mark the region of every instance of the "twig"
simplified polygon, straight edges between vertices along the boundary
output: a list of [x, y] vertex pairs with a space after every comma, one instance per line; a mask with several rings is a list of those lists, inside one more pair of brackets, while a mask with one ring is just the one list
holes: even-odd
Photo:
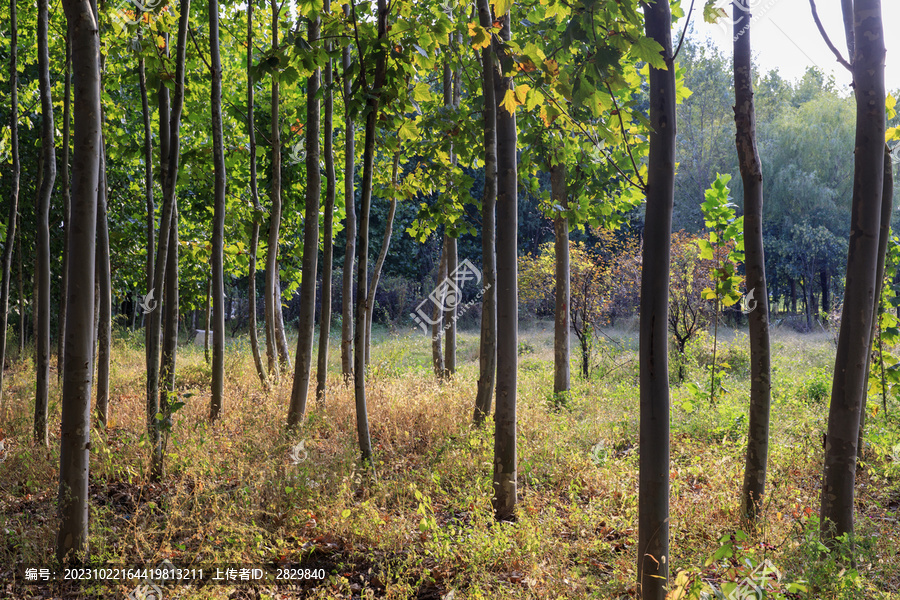
[[672, 62], [673, 64], [679, 53], [686, 36], [687, 30], [689, 26], [692, 13], [694, 8], [695, 0], [691, 0], [691, 4], [687, 15], [687, 19], [679, 42], [677, 47], [672, 57]]
[[646, 188], [646, 184], [640, 174], [640, 171], [637, 165], [631, 149], [631, 146], [628, 140], [621, 112], [619, 108], [614, 94], [611, 89], [609, 83], [606, 83], [606, 87], [612, 99], [617, 116], [619, 116], [621, 132], [623, 136], [623, 141], [625, 145], [636, 175], [643, 188]]
[[812, 13], [815, 23], [826, 44], [835, 56], [838, 62], [839, 63], [852, 73], [853, 69], [850, 63], [845, 60], [837, 48], [833, 44], [823, 26], [818, 14], [815, 0], [809, 0]]
[[196, 48], [201, 59], [207, 67], [211, 74], [212, 72], [212, 68], [210, 64], [206, 59], [195, 37], [194, 30], [189, 28], [190, 35], [193, 42]]

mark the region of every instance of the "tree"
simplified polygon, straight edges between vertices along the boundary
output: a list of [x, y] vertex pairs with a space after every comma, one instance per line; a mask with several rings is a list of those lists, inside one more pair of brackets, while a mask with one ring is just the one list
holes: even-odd
[[[496, 274], [495, 219], [497, 188], [497, 115], [498, 103], [495, 96], [494, 79], [495, 75], [493, 43], [489, 43], [481, 49], [483, 112], [484, 177], [485, 181], [482, 202], [482, 268], [485, 292], [483, 296], [479, 353], [479, 374], [474, 415], [474, 423], [479, 426], [490, 412], [494, 385], [496, 365]], [[478, 0], [477, 4], [479, 23], [484, 29], [489, 29], [493, 22], [489, 0]]]
[[651, 128], [647, 184], [640, 314], [640, 471], [639, 475], [637, 577], [641, 597], [645, 600], [662, 600], [666, 595], [669, 567], [669, 409], [667, 317], [671, 226], [674, 195], [676, 120], [676, 86], [671, 34], [671, 12], [668, 2], [658, 0], [644, 6], [646, 36], [657, 43], [664, 65], [649, 65], [650, 124]]
[[11, 109], [10, 118], [12, 166], [12, 179], [5, 241], [3, 255], [2, 291], [0, 289], [0, 401], [2, 401], [3, 375], [5, 367], [9, 300], [13, 245], [16, 238], [17, 220], [21, 169], [19, 155], [18, 126], [18, 68], [17, 59], [18, 37], [17, 12], [15, 0], [10, 0], [10, 29], [11, 33], [10, 48], [10, 101]]
[[260, 231], [260, 217], [263, 211], [259, 201], [257, 174], [257, 150], [254, 114], [253, 40], [253, 1], [248, 1], [247, 6], [247, 114], [249, 145], [250, 193], [253, 204], [253, 218], [248, 269], [249, 287], [248, 291], [250, 312], [249, 325], [251, 346], [257, 373], [263, 385], [268, 386], [268, 378], [262, 362], [258, 337], [256, 280], [258, 247]]
[[858, 437], [870, 344], [869, 336], [859, 333], [871, 331], [874, 308], [883, 192], [884, 171], [883, 162], [885, 133], [884, 34], [880, 0], [857, 0], [843, 3], [851, 70], [857, 102], [857, 121], [854, 178], [845, 294], [836, 356], [825, 453], [820, 515], [822, 537], [829, 541], [847, 533], [852, 541], [854, 530], [854, 494]]
[[87, 550], [88, 532], [88, 503], [90, 428], [90, 403], [92, 387], [94, 278], [96, 218], [101, 139], [100, 58], [99, 34], [93, 10], [88, 0], [65, 0], [63, 4], [71, 37], [74, 78], [74, 158], [72, 170], [72, 194], [71, 229], [67, 250], [69, 254], [68, 272], [67, 325], [65, 340], [65, 361], [62, 391], [62, 404], [58, 506], [60, 519], [56, 551], [58, 561], [66, 562], [77, 558]]
[[[551, 165], [551, 195], [553, 204], [560, 207], [554, 220], [555, 248], [555, 319], [554, 352], [554, 394], [559, 397], [570, 392], [570, 346], [569, 342], [570, 320], [570, 264], [569, 241], [569, 223], [565, 212], [568, 208], [568, 195], [566, 183], [566, 166], [564, 160], [554, 160]], [[588, 376], [586, 355], [583, 370], [584, 377]]]
[[[353, 375], [352, 347], [354, 334], [353, 329], [353, 272], [357, 234], [356, 223], [355, 190], [354, 182], [355, 176], [355, 127], [348, 100], [352, 95], [351, 60], [351, 51], [349, 43], [342, 51], [342, 72], [345, 103], [344, 128], [345, 148], [344, 183], [344, 200], [346, 215], [345, 227], [347, 243], [345, 248], [342, 279], [341, 371], [345, 380]], [[350, 13], [350, 5], [344, 4], [344, 14], [347, 18]]]
[[101, 133], [100, 160], [100, 170], [98, 184], [97, 215], [97, 240], [95, 256], [96, 266], [95, 273], [97, 280], [97, 330], [96, 334], [97, 348], [97, 375], [96, 390], [98, 419], [104, 428], [108, 421], [109, 399], [109, 383], [111, 352], [111, 280], [107, 198], [107, 167], [105, 139]]
[[761, 163], [757, 146], [756, 117], [753, 97], [752, 62], [750, 36], [751, 14], [741, 3], [734, 3], [733, 11], [734, 31], [734, 64], [736, 141], [744, 193], [744, 233], [746, 288], [753, 291], [757, 305], [748, 315], [750, 341], [751, 381], [748, 440], [742, 496], [742, 513], [751, 523], [756, 521], [762, 508], [762, 500], [765, 490], [769, 435], [769, 416], [771, 400], [771, 381], [768, 309], [768, 290], [766, 280], [763, 240], [763, 180]]
[[[330, 57], [326, 63], [323, 129], [324, 143], [324, 161], [326, 180], [325, 202], [323, 208], [324, 215], [323, 240], [323, 261], [321, 305], [317, 370], [316, 401], [324, 405], [326, 390], [329, 340], [331, 327], [332, 299], [333, 231], [336, 179], [333, 144], [333, 115], [334, 111], [333, 94], [334, 75], [333, 62]], [[324, 0], [324, 14], [330, 14], [330, 0]], [[332, 42], [326, 42], [326, 51], [332, 51]]]
[[[319, 197], [321, 193], [320, 156], [320, 122], [321, 118], [319, 94], [321, 71], [317, 66], [307, 79], [306, 150], [306, 185], [302, 277], [300, 297], [301, 305], [299, 317], [297, 350], [293, 385], [287, 422], [289, 427], [296, 427], [304, 417], [306, 410], [312, 360], [318, 255], [319, 227]], [[308, 17], [308, 41], [316, 44], [320, 35], [320, 18], [316, 15]], [[327, 336], [327, 330], [320, 334]]]
[[50, 77], [48, 32], [49, 10], [48, 0], [38, 0], [38, 54], [42, 124], [41, 142], [43, 171], [36, 209], [38, 219], [37, 242], [37, 270], [36, 274], [38, 294], [36, 300], [37, 325], [36, 336], [36, 385], [34, 431], [35, 441], [47, 446], [49, 442], [48, 429], [48, 415], [50, 364], [50, 231], [49, 219], [50, 203], [56, 175], [56, 159], [54, 141], [54, 119]]
[[[68, 282], [67, 276], [68, 270], [68, 255], [66, 251], [69, 230], [70, 198], [69, 168], [70, 160], [71, 87], [71, 46], [68, 31], [66, 37], [66, 52], [62, 136], [62, 168], [60, 185], [63, 199], [63, 218], [64, 238], [60, 290], [60, 300], [58, 310], [57, 369], [57, 382], [62, 383], [64, 357], [64, 337], [67, 307], [66, 302]], [[2, 331], [6, 332], [6, 319], [5, 315], [8, 304], [3, 304], [2, 309], [4, 314]], [[0, 365], [4, 358], [0, 351]], [[0, 387], [2, 387], [2, 376], [0, 376]], [[0, 392], [0, 401], [2, 401], [2, 392]]]
[[[515, 113], [501, 103], [497, 110], [497, 194], [496, 209], [497, 231], [496, 247], [497, 313], [497, 359], [493, 489], [494, 495], [492, 502], [496, 518], [501, 521], [514, 519], [517, 493], [517, 455], [516, 446], [517, 430], [516, 399], [518, 336], [517, 234], [518, 226], [517, 187], [517, 134]], [[495, 50], [501, 70], [494, 77], [495, 99], [505, 99], [508, 93], [514, 90], [513, 78], [507, 73], [511, 58], [503, 44], [511, 39], [511, 16], [509, 11], [495, 16], [500, 28]]]
[[677, 353], [679, 383], [685, 380], [685, 352], [687, 344], [700, 330], [708, 324], [709, 317], [708, 302], [703, 299], [701, 294], [702, 290], [711, 285], [711, 261], [701, 259], [697, 251], [699, 239], [682, 230], [672, 234], [671, 243], [671, 257], [668, 320], [668, 330], [674, 336]]
[[212, 377], [210, 408], [210, 420], [216, 420], [223, 412], [224, 380], [225, 294], [224, 285], [224, 239], [226, 200], [226, 169], [224, 151], [222, 113], [222, 70], [220, 54], [218, 0], [209, 0], [208, 10], [209, 14], [210, 60], [211, 88], [210, 92], [213, 146], [214, 180], [214, 208], [212, 232], [212, 255], [211, 259], [212, 279], [213, 330]]

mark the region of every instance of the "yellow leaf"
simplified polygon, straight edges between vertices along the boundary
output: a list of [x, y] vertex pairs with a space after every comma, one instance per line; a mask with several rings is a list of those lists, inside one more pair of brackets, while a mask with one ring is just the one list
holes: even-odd
[[517, 103], [516, 98], [516, 93], [512, 88], [506, 91], [504, 98], [500, 104], [500, 107], [505, 108], [510, 115], [515, 114], [516, 107], [522, 103]]
[[472, 22], [468, 24], [469, 34], [473, 39], [472, 47], [477, 50], [485, 48], [489, 46], [491, 42], [491, 34], [486, 29], [475, 23]]
[[157, 44], [160, 49], [165, 49], [166, 44], [165, 39], [164, 37], [160, 35], [161, 36], [157, 36]]
[[886, 134], [886, 141], [893, 141], [900, 140], [900, 127], [895, 127], [887, 129]]
[[515, 97], [517, 105], [524, 105], [528, 93], [531, 89], [530, 85], [524, 84], [515, 89]]
[[500, 18], [508, 13], [513, 0], [495, 0], [491, 3], [494, 8], [494, 14], [496, 18]]

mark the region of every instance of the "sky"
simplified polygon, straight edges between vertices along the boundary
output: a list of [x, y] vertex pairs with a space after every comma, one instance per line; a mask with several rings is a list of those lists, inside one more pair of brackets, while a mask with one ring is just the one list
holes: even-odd
[[[817, 66], [825, 72], [834, 75], [836, 83], [842, 88], [848, 87], [851, 79], [848, 71], [839, 64], [823, 40], [812, 17], [809, 0], [732, 0], [748, 6], [753, 14], [751, 41], [755, 57], [762, 70], [778, 69], [782, 76], [790, 80], [799, 79], [809, 66]], [[900, 0], [882, 0], [882, 10], [886, 31], [886, 86], [889, 91], [900, 89], [900, 36], [892, 35], [893, 25], [900, 22]], [[733, 50], [731, 19], [715, 24], [704, 23], [703, 16], [704, 0], [696, 0], [691, 23], [694, 38], [708, 38], [729, 56]], [[847, 57], [846, 43], [839, 0], [816, 0], [818, 14], [833, 44]], [[731, 0], [718, 0], [716, 5], [725, 8], [730, 17], [732, 13]], [[691, 1], [682, 0], [682, 6], [686, 12]], [[675, 44], [680, 33], [675, 30]], [[684, 19], [678, 26], [683, 29]]]

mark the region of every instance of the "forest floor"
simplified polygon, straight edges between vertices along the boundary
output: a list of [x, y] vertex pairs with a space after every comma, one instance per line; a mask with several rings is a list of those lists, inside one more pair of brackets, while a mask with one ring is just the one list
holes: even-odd
[[[155, 567], [167, 560], [180, 569], [205, 569], [204, 581], [60, 581], [62, 570], [53, 566], [57, 498], [59, 391], [51, 391], [51, 445], [46, 449], [31, 442], [34, 369], [28, 357], [11, 363], [1, 415], [5, 450], [0, 468], [0, 598], [259, 599], [300, 598], [482, 599], [505, 598], [635, 598], [638, 450], [638, 366], [634, 331], [615, 330], [598, 339], [591, 379], [580, 377], [578, 351], [573, 339], [573, 394], [563, 407], [552, 403], [552, 324], [538, 323], [520, 333], [519, 382], [519, 505], [516, 523], [495, 524], [491, 514], [492, 425], [476, 430], [471, 424], [477, 376], [478, 337], [472, 332], [459, 336], [459, 374], [451, 383], [437, 384], [430, 366], [430, 340], [420, 334], [379, 332], [375, 339], [367, 394], [377, 475], [374, 481], [359, 470], [352, 388], [340, 382], [337, 339], [332, 344], [330, 387], [324, 407], [313, 406], [301, 430], [285, 431], [291, 376], [267, 392], [256, 376], [246, 337], [228, 341], [225, 416], [213, 426], [207, 422], [210, 374], [201, 349], [188, 343], [180, 349], [177, 383], [184, 406], [176, 412], [166, 452], [167, 476], [158, 485], [148, 480], [142, 334], [117, 333], [113, 353], [109, 428], [92, 432], [90, 531], [91, 560], [101, 566]], [[689, 385], [672, 386], [671, 513], [672, 586], [705, 588], [710, 597], [758, 598], [742, 581], [761, 563], [776, 571], [764, 583], [768, 598], [900, 599], [900, 407], [895, 403], [868, 419], [869, 442], [858, 475], [856, 568], [845, 561], [841, 547], [823, 555], [817, 540], [822, 451], [834, 355], [833, 335], [825, 333], [803, 335], [776, 330], [773, 340], [773, 396], [768, 495], [760, 528], [745, 535], [741, 531], [739, 501], [743, 473], [749, 369], [746, 335], [738, 332], [719, 344], [724, 390], [714, 405], [708, 400], [710, 338], [692, 343], [686, 360]], [[210, 571], [256, 567], [298, 578], [289, 582], [210, 582]], [[25, 566], [48, 568], [57, 575], [50, 583], [23, 581]]]

